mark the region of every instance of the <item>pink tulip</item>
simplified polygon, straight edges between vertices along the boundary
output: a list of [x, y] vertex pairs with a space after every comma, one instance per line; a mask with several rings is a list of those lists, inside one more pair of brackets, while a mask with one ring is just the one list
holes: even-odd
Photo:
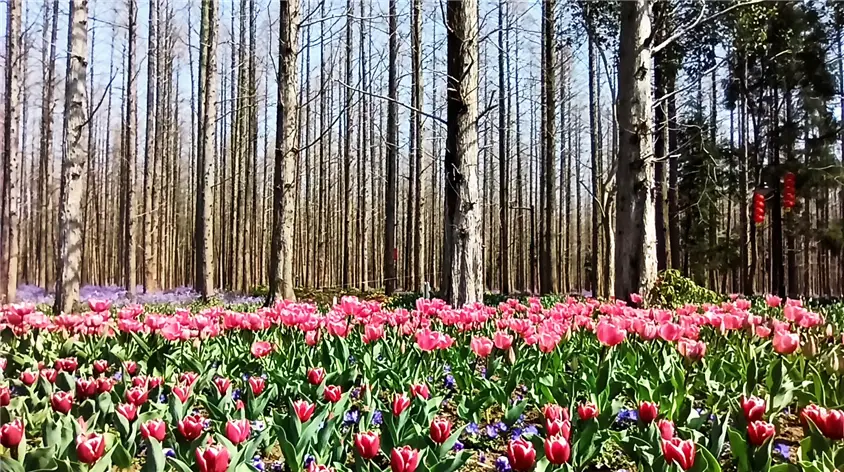
[[263, 341], [258, 341], [253, 343], [250, 350], [252, 355], [256, 358], [260, 358], [264, 357], [268, 355], [272, 352], [273, 348], [269, 342]]
[[793, 354], [799, 346], [799, 335], [795, 333], [776, 331], [774, 334], [772, 343], [775, 351], [780, 354], [785, 355]]
[[89, 465], [98, 461], [103, 455], [105, 451], [105, 440], [102, 435], [93, 433], [77, 435], [76, 442], [76, 451], [79, 461]]
[[603, 320], [597, 324], [596, 333], [599, 342], [606, 346], [614, 346], [622, 342], [626, 335], [626, 331], [605, 320]]
[[674, 436], [675, 428], [673, 422], [669, 420], [659, 420], [657, 424], [660, 433], [661, 439], [666, 440], [671, 440]]
[[780, 297], [771, 294], [767, 294], [765, 298], [766, 303], [769, 307], [774, 308], [779, 307], [782, 301]]
[[137, 416], [137, 406], [131, 403], [125, 404], [119, 404], [116, 408], [116, 412], [122, 416], [128, 421], [130, 422], [134, 421]]
[[506, 350], [510, 348], [513, 341], [513, 337], [503, 331], [497, 331], [494, 336], [493, 340], [495, 347], [501, 350]]
[[107, 300], [97, 299], [89, 299], [88, 302], [89, 307], [93, 312], [97, 313], [101, 313], [105, 312], [109, 310], [111, 306], [111, 302]]
[[477, 337], [473, 336], [470, 345], [472, 351], [479, 357], [487, 357], [491, 353], [493, 346], [493, 341], [486, 337]]
[[247, 440], [251, 433], [251, 426], [249, 420], [245, 419], [238, 420], [230, 420], [226, 423], [225, 432], [227, 439], [236, 445], [241, 443]]
[[200, 472], [225, 472], [227, 471], [230, 459], [230, 454], [226, 448], [218, 445], [213, 445], [204, 450], [200, 449], [196, 449], [197, 464], [199, 468]]

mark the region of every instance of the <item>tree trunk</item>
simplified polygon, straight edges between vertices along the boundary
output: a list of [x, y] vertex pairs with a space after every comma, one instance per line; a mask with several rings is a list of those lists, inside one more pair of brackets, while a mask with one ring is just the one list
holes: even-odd
[[21, 105], [20, 101], [22, 68], [25, 58], [22, 54], [21, 41], [21, 0], [7, 0], [6, 69], [5, 73], [6, 85], [5, 108], [4, 150], [6, 165], [6, 196], [0, 195], [0, 198], [7, 199], [6, 212], [4, 220], [5, 225], [0, 236], [0, 244], [4, 248], [0, 265], [0, 292], [0, 301], [5, 293], [6, 302], [14, 302], [16, 298], [20, 245], [20, 213], [22, 208], [21, 187], [21, 163], [22, 156], [20, 148]]
[[273, 299], [282, 298], [288, 300], [295, 300], [293, 271], [293, 229], [295, 190], [295, 164], [299, 150], [297, 146], [298, 124], [298, 77], [296, 56], [299, 48], [299, 35], [300, 9], [299, 0], [282, 0], [280, 10], [278, 100], [276, 144], [274, 167], [273, 214], [273, 226], [272, 249], [270, 253], [270, 288], [268, 298], [268, 305]]
[[599, 243], [600, 219], [600, 180], [601, 176], [599, 170], [601, 159], [600, 112], [598, 101], [600, 93], [598, 77], [598, 47], [591, 29], [588, 35], [589, 94], [590, 149], [591, 163], [591, 190], [592, 194], [591, 207], [591, 239], [589, 287], [596, 297], [599, 293], [599, 258], [600, 250]]
[[[672, 95], [668, 100], [667, 109], [668, 143], [667, 151], [669, 168], [668, 173], [668, 224], [670, 265], [673, 270], [681, 268], [680, 235], [680, 217], [678, 199], [678, 188], [679, 169], [677, 152], [678, 148], [677, 138], [678, 134], [678, 129], [676, 103], [676, 95]], [[676, 78], [673, 72], [666, 77], [666, 90], [674, 90]]]
[[[423, 121], [421, 113], [414, 111], [413, 116], [414, 131], [413, 135], [415, 141], [413, 145], [414, 155], [410, 157], [415, 163], [415, 173], [409, 177], [414, 180], [415, 196], [413, 210], [413, 221], [412, 248], [413, 265], [412, 272], [414, 277], [411, 290], [421, 292], [424, 278], [423, 269], [423, 262], [425, 255], [425, 242], [423, 236], [422, 219], [425, 203], [425, 193], [422, 188], [424, 172], [423, 163]], [[423, 110], [423, 103], [422, 38], [421, 27], [422, 17], [422, 0], [414, 0], [412, 4], [412, 46], [414, 107], [418, 110]]]
[[477, 100], [478, 76], [478, 33], [477, 0], [448, 1], [446, 14], [448, 65], [447, 110], [448, 132], [445, 159], [446, 184], [445, 189], [445, 206], [442, 289], [445, 300], [455, 306], [481, 301], [483, 296], [480, 223], [481, 211], [477, 174], [478, 158], [477, 124], [478, 116]]
[[506, 53], [504, 41], [504, 33], [505, 27], [504, 20], [505, 0], [499, 0], [498, 5], [498, 65], [499, 69], [498, 80], [498, 128], [499, 192], [500, 246], [499, 250], [500, 282], [501, 293], [507, 295], [511, 292], [510, 283], [509, 214], [509, 158], [508, 154], [509, 134], [509, 126], [506, 120], [508, 111], [506, 99], [510, 96], [505, 85], [505, 78], [507, 71], [505, 67], [505, 57]]
[[196, 289], [206, 300], [214, 295], [213, 209], [214, 163], [216, 124], [216, 86], [217, 12], [217, 0], [209, 0], [202, 3], [202, 15], [200, 37], [200, 95], [202, 103], [200, 117], [200, 139], [197, 172], [196, 219], [194, 234], [196, 249]]
[[389, 50], [388, 93], [389, 101], [387, 105], [386, 169], [386, 181], [384, 201], [385, 209], [383, 265], [385, 294], [389, 296], [396, 290], [397, 283], [396, 264], [396, 203], [398, 128], [397, 104], [398, 92], [397, 62], [398, 58], [398, 41], [396, 0], [389, 0]]
[[126, 147], [123, 165], [123, 179], [126, 186], [124, 190], [124, 198], [126, 202], [124, 218], [124, 233], [126, 238], [122, 262], [124, 272], [123, 277], [124, 284], [127, 288], [128, 297], [132, 300], [136, 297], [136, 242], [137, 238], [135, 220], [135, 177], [137, 138], [137, 86], [135, 70], [135, 60], [137, 28], [137, 7], [136, 0], [128, 0], [129, 27], [128, 32], [128, 54], [126, 120]]
[[88, 41], [88, 0], [71, 0], [68, 41], [70, 46], [65, 104], [66, 126], [65, 134], [67, 145], [66, 153], [62, 162], [60, 201], [60, 229], [59, 270], [54, 309], [55, 313], [71, 313], [79, 297], [82, 248], [81, 238], [83, 207], [83, 198], [86, 192], [86, 186], [88, 134], [84, 127], [91, 125], [88, 121], [88, 97], [86, 88]]
[[544, 144], [544, 168], [543, 172], [544, 180], [544, 216], [542, 244], [542, 271], [540, 293], [550, 293], [556, 291], [556, 234], [554, 221], [556, 196], [556, 130], [555, 126], [556, 100], [556, 63], [555, 18], [555, 0], [543, 0], [543, 33], [545, 37], [544, 52], [544, 81], [545, 103], [543, 120], [545, 124], [543, 140]]
[[[350, 253], [351, 237], [351, 196], [350, 179], [352, 158], [351, 154], [352, 106], [352, 94], [348, 87], [344, 87], [345, 106], [344, 110], [345, 124], [343, 144], [343, 196], [343, 207], [342, 258], [342, 288], [348, 288], [350, 281], [350, 267], [351, 257]], [[352, 0], [347, 0], [346, 6], [345, 65], [345, 81], [348, 86], [352, 86], [352, 68], [351, 64], [352, 48]]]
[[615, 294], [618, 299], [627, 299], [631, 293], [638, 293], [649, 289], [655, 280], [657, 269], [653, 198], [651, 191], [653, 177], [653, 155], [651, 130], [652, 116], [650, 37], [651, 33], [650, 0], [637, 0], [622, 3], [619, 55], [619, 147], [617, 178], [617, 189], [615, 267]]
[[152, 198], [154, 181], [153, 177], [155, 162], [155, 130], [156, 120], [154, 112], [155, 108], [157, 83], [156, 62], [153, 58], [158, 54], [156, 43], [158, 0], [150, 0], [149, 7], [149, 32], [147, 62], [146, 129], [144, 169], [143, 212], [143, 221], [144, 229], [142, 237], [144, 276], [144, 289], [146, 293], [158, 289], [156, 258], [155, 253], [156, 245], [153, 236], [153, 221], [155, 213]]

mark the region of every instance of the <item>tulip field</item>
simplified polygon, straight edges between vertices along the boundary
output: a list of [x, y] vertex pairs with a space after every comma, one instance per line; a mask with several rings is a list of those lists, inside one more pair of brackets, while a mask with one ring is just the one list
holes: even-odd
[[346, 297], [328, 308], [306, 303], [279, 302], [272, 307], [238, 311], [226, 307], [164, 310], [139, 305], [111, 306], [109, 302], [91, 299], [83, 312], [52, 316], [33, 305], [8, 305], [0, 310], [0, 471], [54, 471], [244, 472], [249, 471], [334, 472], [575, 471], [834, 471], [844, 466], [844, 366], [840, 305], [823, 309], [771, 296], [753, 301], [732, 295], [719, 303], [688, 304], [674, 308], [650, 307], [636, 297], [637, 305], [575, 298], [507, 300], [494, 307], [478, 304], [455, 309], [438, 300], [419, 299], [412, 310]]

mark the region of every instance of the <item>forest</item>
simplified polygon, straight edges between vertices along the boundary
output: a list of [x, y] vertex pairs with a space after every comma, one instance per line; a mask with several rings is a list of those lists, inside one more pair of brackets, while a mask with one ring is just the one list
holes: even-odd
[[290, 0], [69, 0], [6, 0], [3, 37], [2, 148], [0, 163], [0, 302], [27, 301], [50, 294], [56, 312], [70, 312], [87, 286], [121, 289], [128, 298], [189, 288], [206, 300], [226, 293], [293, 300], [305, 291], [432, 292], [456, 306], [481, 300], [484, 293], [519, 294], [573, 293], [624, 299], [647, 292], [667, 269], [716, 292], [826, 297], [844, 293], [844, 135], [840, 132], [844, 105], [844, 5], [833, 1], [666, 1]]

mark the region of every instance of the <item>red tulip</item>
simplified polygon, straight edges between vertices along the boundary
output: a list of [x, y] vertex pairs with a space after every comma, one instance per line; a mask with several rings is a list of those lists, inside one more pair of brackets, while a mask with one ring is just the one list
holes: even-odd
[[223, 396], [227, 393], [231, 385], [231, 381], [229, 379], [222, 377], [216, 377], [213, 382], [217, 389], [220, 395]]
[[324, 390], [324, 399], [333, 403], [340, 401], [342, 394], [342, 387], [331, 385], [327, 385]]
[[546, 420], [546, 437], [550, 437], [559, 435], [563, 437], [567, 440], [570, 439], [571, 429], [571, 424], [569, 420], [557, 419], [552, 420]]
[[0, 371], [5, 371], [7, 366], [7, 359], [5, 358], [0, 358]]
[[136, 405], [136, 406], [140, 406], [147, 402], [149, 394], [149, 392], [146, 388], [142, 387], [133, 387], [125, 392], [125, 398], [128, 403], [132, 403]]
[[536, 452], [532, 444], [528, 441], [520, 437], [521, 438], [509, 441], [507, 448], [507, 455], [512, 469], [518, 472], [525, 472], [530, 470], [534, 465], [536, 457]]
[[185, 440], [192, 441], [200, 437], [204, 428], [204, 423], [202, 418], [197, 415], [191, 415], [186, 417], [178, 422], [178, 431]]
[[780, 354], [786, 355], [793, 354], [799, 346], [799, 335], [796, 333], [785, 332], [777, 330], [774, 334], [772, 343], [775, 351]]
[[269, 342], [263, 341], [257, 341], [252, 344], [250, 351], [254, 358], [260, 358], [264, 357], [268, 355], [272, 352], [273, 348]]
[[94, 433], [87, 433], [85, 434], [80, 434], [76, 439], [76, 451], [78, 459], [82, 462], [89, 465], [98, 461], [103, 455], [105, 451], [105, 440], [102, 435]]
[[56, 360], [55, 365], [55, 370], [61, 371], [72, 372], [76, 370], [78, 366], [78, 360], [74, 357], [69, 357]]
[[604, 320], [598, 323], [596, 330], [596, 335], [600, 343], [607, 346], [614, 346], [622, 342], [626, 335], [626, 331], [616, 326], [608, 321]]
[[136, 362], [132, 361], [127, 361], [123, 362], [123, 367], [127, 374], [131, 375], [135, 375], [138, 369], [138, 366]]
[[116, 412], [122, 416], [130, 422], [134, 420], [137, 416], [137, 406], [131, 403], [124, 404], [119, 404], [116, 408]]
[[305, 335], [305, 341], [308, 346], [314, 346], [319, 342], [320, 336], [320, 331], [308, 331]]
[[568, 462], [571, 453], [571, 449], [567, 439], [562, 436], [553, 436], [546, 439], [544, 443], [545, 456], [548, 458], [549, 462], [556, 465], [560, 465]]
[[486, 337], [477, 337], [473, 336], [470, 345], [471, 350], [478, 356], [483, 358], [488, 356], [491, 352], [493, 347], [493, 341]]
[[27, 386], [33, 385], [37, 379], [37, 373], [30, 371], [22, 371], [19, 377], [20, 381]]
[[684, 470], [689, 470], [694, 464], [696, 449], [695, 443], [691, 440], [684, 441], [679, 438], [674, 438], [670, 440], [664, 440], [662, 443], [663, 454], [668, 464], [675, 463], [679, 465]]
[[313, 368], [308, 370], [307, 376], [308, 382], [313, 385], [319, 385], [322, 383], [326, 376], [324, 369], [320, 368]]
[[751, 444], [757, 447], [761, 446], [766, 443], [769, 439], [773, 437], [775, 433], [775, 429], [773, 424], [763, 421], [753, 421], [748, 424], [747, 428], [748, 438]]
[[187, 385], [187, 386], [191, 386], [195, 383], [199, 376], [196, 372], [183, 372], [179, 377], [179, 381]]
[[101, 374], [105, 372], [108, 368], [109, 364], [107, 360], [100, 359], [93, 362], [93, 371], [97, 374]]
[[0, 426], [0, 445], [6, 448], [15, 448], [20, 444], [24, 437], [24, 426], [20, 419], [17, 419], [13, 421]]
[[213, 445], [204, 450], [200, 449], [196, 449], [197, 464], [198, 464], [200, 472], [225, 472], [228, 468], [230, 458], [228, 450], [224, 447], [217, 445]]
[[596, 404], [590, 402], [579, 404], [577, 408], [579, 418], [585, 421], [596, 418], [598, 415], [598, 409]]
[[57, 412], [64, 414], [67, 414], [71, 410], [73, 402], [73, 395], [68, 392], [59, 391], [54, 393], [53, 393], [50, 400], [52, 409]]
[[8, 386], [0, 386], [0, 407], [3, 407], [9, 405], [11, 398], [11, 394], [10, 390]]
[[669, 420], [659, 420], [658, 424], [658, 428], [660, 432], [661, 439], [666, 440], [670, 440], [674, 438], [674, 434], [675, 430], [673, 422]]
[[236, 445], [241, 443], [247, 440], [251, 433], [251, 428], [249, 420], [245, 419], [238, 420], [230, 420], [226, 423], [225, 432], [227, 439]]
[[512, 336], [503, 331], [497, 331], [494, 336], [493, 340], [495, 347], [501, 350], [506, 350], [510, 348], [512, 344], [513, 340]]
[[302, 400], [298, 400], [293, 403], [293, 409], [299, 419], [302, 423], [308, 422], [315, 410], [315, 405]]
[[101, 377], [97, 379], [97, 389], [98, 393], [110, 392], [113, 388], [113, 387], [116, 382], [113, 378], [105, 378]]
[[747, 397], [742, 396], [740, 401], [742, 409], [744, 413], [745, 419], [748, 423], [750, 422], [762, 420], [766, 410], [766, 403], [764, 399], [753, 396]]
[[143, 438], [149, 440], [147, 439], [153, 438], [160, 442], [163, 442], [166, 434], [166, 424], [161, 419], [153, 419], [155, 420], [150, 420], [140, 426], [141, 433]]
[[391, 460], [390, 465], [392, 472], [415, 472], [418, 466], [420, 459], [419, 451], [408, 446], [394, 448], [391, 452]]
[[377, 456], [380, 448], [380, 437], [377, 432], [367, 431], [369, 432], [356, 433], [354, 439], [355, 449], [360, 456], [365, 459], [372, 459]]
[[181, 385], [173, 387], [171, 391], [182, 403], [186, 402], [190, 394], [190, 387]]
[[87, 379], [81, 378], [76, 380], [76, 395], [81, 398], [92, 397], [96, 395], [98, 391], [97, 382], [93, 379]]
[[41, 377], [48, 381], [50, 384], [55, 383], [57, 376], [57, 372], [55, 369], [45, 368], [41, 369], [39, 373]]
[[235, 409], [238, 410], [243, 410], [245, 406], [244, 405], [243, 401], [240, 399], [238, 399], [235, 404]]
[[821, 408], [818, 417], [818, 424], [817, 424], [823, 435], [832, 440], [839, 440], [844, 439], [844, 411]]
[[428, 386], [424, 384], [412, 384], [410, 387], [410, 391], [413, 396], [427, 400], [430, 396], [430, 392]]
[[404, 393], [396, 393], [393, 398], [392, 409], [394, 415], [398, 416], [409, 407], [410, 403], [410, 398]]
[[564, 408], [559, 405], [551, 403], [547, 403], [543, 408], [543, 417], [547, 420], [569, 420], [570, 418], [568, 409]]
[[657, 403], [644, 401], [646, 402], [642, 402], [638, 410], [638, 414], [639, 418], [643, 423], [648, 424], [654, 421], [658, 417], [659, 413], [659, 406]]
[[436, 417], [432, 422], [430, 426], [430, 436], [433, 441], [438, 444], [443, 444], [450, 437], [452, 425], [448, 419]]
[[254, 397], [258, 397], [264, 391], [265, 387], [265, 380], [260, 377], [250, 377], [248, 381], [252, 392]]

